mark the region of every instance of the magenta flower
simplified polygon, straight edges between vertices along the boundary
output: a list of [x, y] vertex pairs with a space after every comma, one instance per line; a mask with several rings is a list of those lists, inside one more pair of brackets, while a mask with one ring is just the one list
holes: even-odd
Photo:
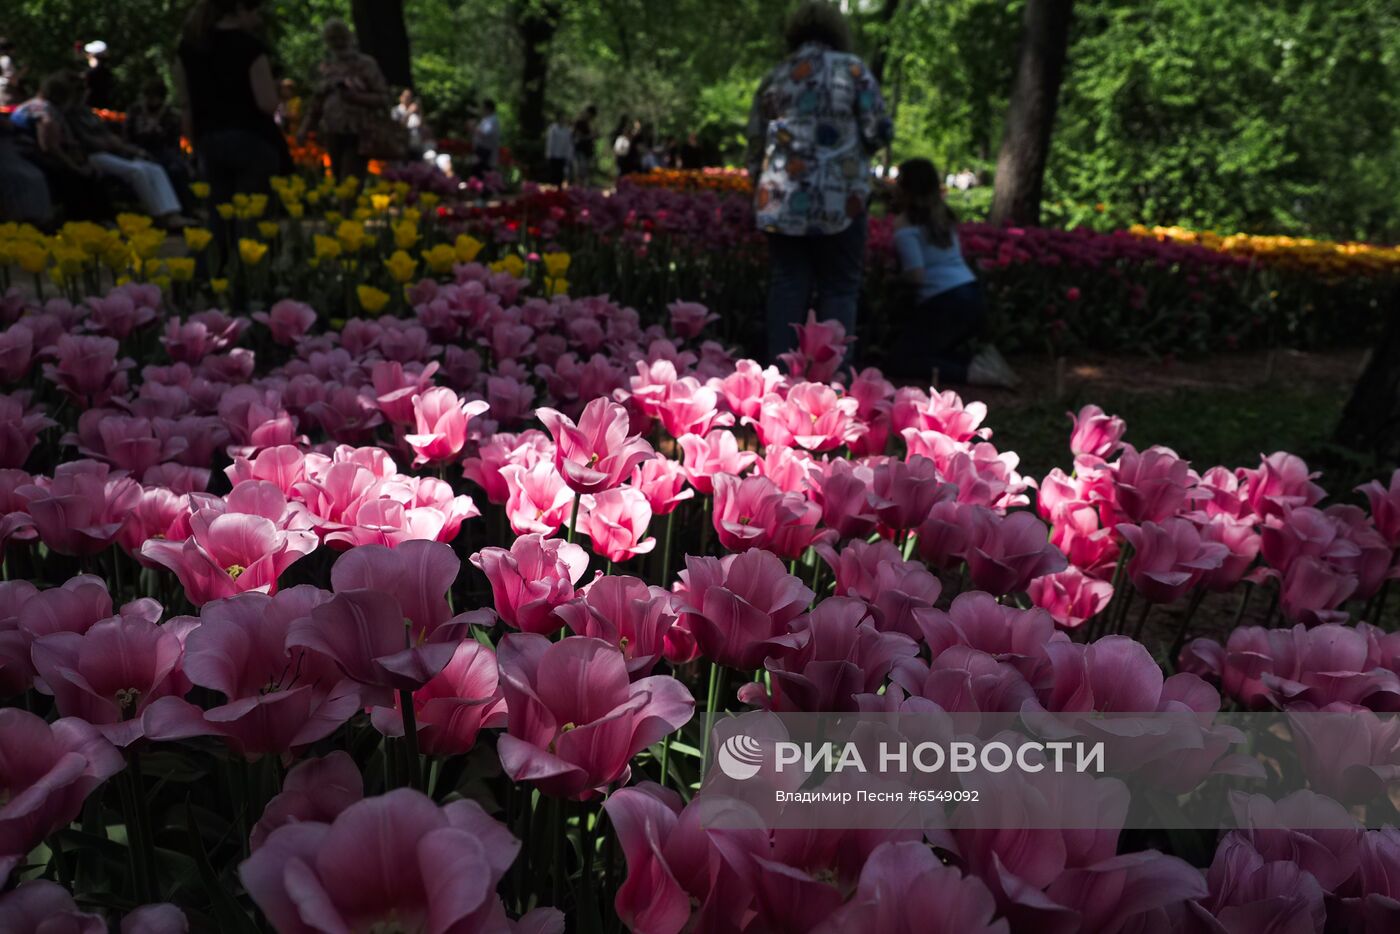
[[1203, 930], [1235, 934], [1264, 930], [1293, 931], [1322, 931], [1327, 917], [1324, 893], [1315, 878], [1290, 859], [1269, 861], [1257, 852], [1244, 837], [1232, 832], [1221, 841], [1207, 874], [1208, 894], [1189, 906], [1194, 918]]
[[328, 823], [332, 821], [351, 805], [364, 799], [363, 777], [358, 766], [347, 752], [336, 750], [322, 757], [304, 760], [288, 771], [279, 793], [268, 802], [260, 818], [250, 834], [249, 849], [254, 853], [265, 843], [269, 835], [280, 827], [295, 823], [310, 821]]
[[655, 538], [643, 538], [652, 517], [651, 507], [643, 493], [631, 486], [621, 486], [591, 496], [579, 517], [579, 526], [589, 537], [592, 550], [612, 562], [620, 563], [640, 554], [650, 553], [657, 544]]
[[286, 346], [293, 346], [316, 322], [316, 314], [313, 308], [305, 303], [289, 299], [284, 299], [273, 304], [267, 312], [253, 312], [252, 319], [268, 327], [274, 342]]
[[[507, 710], [500, 686], [497, 660], [490, 648], [472, 639], [466, 639], [457, 645], [450, 661], [441, 671], [412, 694], [418, 732], [418, 748], [426, 755], [448, 756], [465, 754], [474, 747], [480, 730], [505, 726], [507, 719]], [[401, 736], [405, 733], [399, 698], [395, 697], [393, 706], [373, 707], [370, 718], [377, 729], [386, 736]]]
[[758, 681], [742, 686], [738, 696], [742, 702], [776, 711], [853, 711], [857, 708], [854, 696], [876, 692], [897, 660], [916, 656], [919, 648], [913, 638], [897, 632], [883, 632], [876, 628], [871, 608], [862, 600], [848, 597], [830, 597], [791, 625], [797, 644], [793, 651], [764, 661], [772, 679], [771, 693]]
[[57, 341], [52, 350], [57, 362], [43, 364], [44, 378], [52, 382], [85, 408], [105, 404], [114, 396], [125, 393], [127, 384], [126, 371], [135, 365], [129, 358], [118, 359], [119, 345], [115, 338], [64, 334]]
[[1229, 552], [1225, 545], [1203, 540], [1197, 528], [1186, 519], [1171, 517], [1160, 522], [1147, 522], [1139, 526], [1124, 524], [1118, 526], [1118, 531], [1134, 548], [1133, 556], [1127, 563], [1127, 574], [1133, 585], [1147, 600], [1156, 603], [1170, 603], [1179, 599], [1199, 583], [1203, 574], [1220, 567]]
[[718, 474], [713, 478], [714, 494], [713, 524], [720, 544], [731, 552], [774, 547], [777, 534], [797, 532], [803, 524], [813, 533], [821, 511], [801, 494], [785, 493], [769, 478], [757, 475], [741, 478], [728, 474]]
[[1139, 453], [1131, 444], [1124, 444], [1120, 458], [1112, 466], [1117, 512], [1133, 523], [1160, 522], [1176, 514], [1188, 501], [1197, 480], [1187, 461], [1182, 460], [1170, 449], [1157, 445]]
[[941, 581], [920, 562], [904, 560], [899, 550], [889, 542], [880, 541], [873, 544], [857, 540], [849, 543], [838, 555], [829, 546], [819, 545], [816, 552], [836, 574], [835, 593], [840, 596], [858, 596], [871, 606], [875, 628], [884, 632], [899, 632], [916, 639], [922, 638], [915, 617], [915, 610], [933, 606], [941, 591]]
[[1034, 605], [1049, 612], [1059, 626], [1068, 629], [1076, 628], [1106, 608], [1113, 595], [1112, 583], [1087, 576], [1077, 568], [1071, 567], [1063, 571], [1038, 577], [1031, 581], [1027, 591]]
[[557, 410], [541, 407], [535, 412], [553, 438], [555, 445], [555, 466], [571, 489], [578, 493], [596, 493], [619, 485], [631, 472], [634, 467], [653, 453], [651, 446], [638, 436], [630, 435], [630, 421], [625, 408], [601, 396], [587, 403], [577, 424]]
[[631, 682], [620, 650], [600, 640], [573, 635], [555, 644], [534, 633], [509, 634], [500, 642], [498, 658], [509, 715], [508, 732], [499, 738], [497, 748], [504, 771], [515, 782], [533, 782], [546, 795], [578, 799], [590, 798], [614, 783], [626, 783], [630, 775], [630, 758], [690, 721], [695, 703], [685, 686], [670, 676], [652, 676]]
[[471, 419], [486, 412], [490, 406], [484, 401], [462, 401], [450, 388], [436, 387], [425, 391], [414, 399], [415, 432], [405, 435], [404, 440], [415, 452], [414, 464], [442, 463], [454, 459], [466, 445], [468, 424]]
[[932, 608], [916, 610], [914, 616], [934, 659], [953, 646], [966, 646], [989, 654], [999, 659], [1024, 663], [1043, 656], [1045, 646], [1052, 641], [1067, 641], [1067, 636], [1056, 631], [1051, 617], [1042, 610], [1023, 610], [999, 604], [991, 594], [975, 591], [958, 594], [946, 611]]
[[[506, 930], [508, 925], [496, 888], [518, 853], [520, 842], [472, 801], [458, 800], [441, 807], [419, 792], [403, 789], [352, 803], [329, 822], [306, 820], [286, 824], [270, 832], [255, 853], [239, 866], [239, 875], [251, 898], [282, 934], [310, 934], [317, 931], [376, 930], [393, 926], [408, 930], [478, 934]], [[553, 909], [538, 909], [521, 922], [544, 934], [563, 934], [563, 916]]]
[[753, 360], [745, 359], [737, 362], [733, 372], [719, 381], [718, 388], [732, 412], [747, 421], [755, 421], [759, 417], [763, 400], [782, 384], [783, 378], [775, 367], [763, 368]]
[[1280, 587], [1279, 608], [1284, 618], [1290, 622], [1314, 625], [1345, 622], [1350, 614], [1338, 608], [1357, 590], [1357, 577], [1313, 556], [1303, 556], [1292, 563], [1283, 576]]
[[870, 468], [844, 459], [837, 459], [827, 465], [825, 471], [814, 479], [812, 497], [821, 507], [823, 524], [842, 538], [860, 539], [869, 535], [876, 527], [876, 515], [874, 509], [873, 474]]
[[279, 576], [292, 564], [315, 550], [318, 543], [314, 532], [281, 528], [271, 519], [258, 515], [219, 511], [213, 508], [201, 508], [189, 517], [190, 537], [182, 541], [149, 540], [140, 547], [142, 557], [175, 572], [192, 604], [200, 606], [210, 601], [248, 591], [275, 593]]
[[677, 438], [690, 434], [703, 434], [715, 427], [732, 423], [732, 416], [724, 412], [719, 406], [719, 395], [714, 389], [702, 384], [692, 376], [671, 381], [655, 404], [656, 413], [667, 433]]
[[1374, 480], [1356, 489], [1363, 494], [1368, 498], [1372, 521], [1376, 529], [1393, 548], [1400, 548], [1400, 469], [1391, 474], [1388, 487], [1379, 480]]
[[142, 714], [152, 703], [166, 696], [182, 697], [192, 686], [181, 670], [185, 640], [197, 621], [184, 616], [161, 625], [146, 620], [117, 618], [96, 623], [84, 633], [58, 632], [35, 639], [31, 651], [41, 691], [52, 695], [60, 715], [80, 718], [98, 728], [111, 743], [124, 748], [145, 735]]
[[764, 444], [793, 445], [815, 452], [829, 451], [855, 440], [862, 432], [862, 427], [855, 418], [859, 402], [848, 396], [840, 396], [825, 383], [803, 382], [790, 387], [785, 398], [773, 393], [763, 400], [757, 427], [760, 439]]
[[107, 465], [92, 460], [79, 460], [58, 464], [52, 479], [36, 477], [33, 484], [19, 487], [15, 492], [26, 500], [28, 512], [40, 539], [49, 547], [61, 554], [83, 556], [99, 553], [115, 540], [127, 515], [140, 497], [140, 486], [132, 479], [110, 470]]
[[717, 428], [704, 436], [694, 435], [683, 435], [677, 440], [683, 452], [683, 469], [687, 478], [696, 491], [703, 495], [713, 493], [713, 478], [719, 474], [741, 475], [758, 461], [756, 452], [740, 451], [734, 432]]
[[752, 912], [753, 890], [750, 858], [771, 855], [769, 835], [756, 812], [741, 802], [721, 797], [703, 796], [683, 808], [679, 795], [652, 782], [618, 790], [603, 803], [627, 861], [628, 873], [615, 899], [615, 909], [629, 929], [642, 934], [679, 934], [683, 931], [738, 931]]
[[291, 626], [330, 599], [332, 595], [305, 584], [272, 595], [250, 592], [210, 602], [200, 609], [200, 624], [186, 639], [183, 671], [193, 683], [223, 695], [223, 703], [204, 711], [173, 698], [153, 704], [144, 716], [147, 735], [160, 740], [212, 734], [221, 737], [239, 754], [252, 760], [268, 754], [284, 755], [329, 736], [362, 707], [358, 686], [344, 677], [330, 660], [286, 643]]
[[108, 927], [104, 919], [99, 915], [83, 911], [69, 891], [57, 883], [42, 879], [33, 879], [0, 896], [0, 917], [4, 917], [6, 934], [47, 934], [51, 932], [64, 932], [68, 934], [107, 934]]
[[1320, 474], [1311, 471], [1301, 458], [1285, 452], [1277, 452], [1262, 459], [1259, 468], [1252, 470], [1240, 468], [1236, 472], [1240, 480], [1242, 498], [1254, 515], [1263, 518], [1285, 514], [1294, 509], [1313, 506], [1325, 496], [1325, 491], [1312, 481]]
[[486, 398], [492, 417], [502, 425], [515, 425], [527, 419], [533, 412], [536, 392], [533, 385], [510, 376], [495, 375], [487, 378]]
[[126, 765], [121, 753], [93, 726], [77, 718], [65, 718], [49, 724], [41, 718], [15, 707], [0, 708], [0, 803], [0, 878], [6, 878], [45, 837], [76, 819], [88, 795]]
[[791, 325], [797, 333], [797, 346], [794, 350], [779, 357], [793, 378], [820, 382], [831, 380], [844, 361], [848, 345], [854, 342], [855, 338], [847, 336], [844, 327], [836, 320], [817, 320], [814, 312], [809, 312], [806, 323]]
[[998, 907], [986, 886], [974, 875], [964, 875], [956, 868], [943, 864], [922, 841], [884, 842], [870, 854], [863, 868], [855, 891], [849, 900], [813, 930], [815, 934], [841, 934], [858, 931], [915, 931], [925, 929], [932, 918], [942, 930], [970, 934], [1007, 934], [1009, 927], [1006, 918], [995, 919]]
[[1111, 457], [1121, 447], [1121, 440], [1126, 430], [1126, 423], [1120, 417], [1106, 415], [1100, 407], [1091, 404], [1083, 407], [1077, 414], [1067, 413], [1073, 424], [1069, 448], [1075, 456], [1088, 455], [1104, 459]]
[[887, 529], [901, 531], [916, 529], [927, 517], [933, 506], [940, 501], [953, 498], [957, 492], [952, 486], [942, 483], [934, 463], [926, 458], [914, 455], [907, 462], [891, 459], [878, 463], [872, 469], [871, 497], [873, 508], [880, 521]]
[[471, 563], [484, 573], [491, 585], [496, 613], [505, 624], [526, 632], [551, 634], [564, 624], [553, 614], [556, 608], [574, 598], [576, 585], [587, 570], [589, 556], [580, 546], [532, 534], [518, 537], [509, 548], [487, 547], [470, 558]]
[[80, 452], [89, 457], [105, 461], [138, 477], [156, 465], [178, 459], [189, 445], [185, 438], [176, 435], [158, 436], [150, 419], [126, 417], [115, 411], [106, 409], [89, 409], [79, 417], [76, 434], [65, 435], [63, 443], [77, 446]]
[[511, 490], [500, 471], [513, 463], [528, 470], [541, 459], [552, 461], [553, 447], [547, 436], [537, 430], [529, 430], [519, 434], [497, 433], [479, 445], [476, 456], [463, 460], [463, 475], [485, 492], [489, 502], [499, 505], [506, 503]]
[[667, 305], [671, 329], [679, 338], [688, 339], [697, 338], [707, 325], [719, 319], [720, 315], [710, 312], [707, 307], [699, 303], [676, 301]]
[[646, 498], [653, 514], [657, 516], [667, 515], [674, 511], [680, 503], [694, 497], [696, 491], [688, 486], [685, 473], [681, 465], [676, 461], [658, 454], [641, 462], [636, 466], [630, 479], [631, 486], [641, 491]]
[[371, 369], [371, 378], [378, 406], [385, 417], [394, 425], [406, 426], [415, 424], [414, 400], [432, 386], [432, 376], [440, 367], [436, 361], [421, 366], [406, 366], [398, 361], [377, 361]]
[[506, 515], [516, 535], [535, 534], [550, 536], [569, 520], [574, 495], [550, 460], [542, 460], [527, 468], [512, 463], [500, 469], [500, 475], [510, 492], [505, 504]]
[[1064, 555], [1048, 541], [1048, 528], [1029, 512], [1016, 512], [1002, 517], [985, 509], [976, 513], [980, 519], [973, 524], [965, 554], [972, 583], [977, 588], [997, 595], [1025, 591], [1033, 578], [1063, 570], [1068, 565]]
[[806, 610], [814, 594], [770, 552], [756, 549], [720, 558], [687, 556], [676, 594], [676, 607], [681, 621], [695, 637], [700, 653], [717, 663], [738, 670], [752, 670], [760, 666], [766, 657], [783, 654], [796, 648], [800, 641], [791, 631], [791, 623]]
[[626, 658], [629, 675], [634, 678], [647, 675], [665, 652], [666, 642], [676, 620], [670, 593], [659, 587], [649, 586], [639, 578], [624, 576], [601, 576], [589, 585], [578, 598], [557, 608], [555, 612], [575, 634], [603, 640], [617, 647]]
[[30, 392], [17, 392], [9, 395], [0, 394], [0, 468], [22, 468], [36, 444], [40, 432], [57, 424], [38, 409], [29, 407]]

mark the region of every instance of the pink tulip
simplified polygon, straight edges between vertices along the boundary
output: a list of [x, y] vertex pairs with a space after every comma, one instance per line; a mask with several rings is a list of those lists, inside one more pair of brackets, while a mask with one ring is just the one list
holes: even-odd
[[690, 721], [695, 702], [683, 684], [668, 676], [651, 676], [631, 683], [621, 651], [600, 640], [573, 635], [555, 644], [534, 633], [508, 634], [499, 644], [499, 660], [509, 715], [508, 733], [500, 737], [497, 746], [504, 772], [515, 782], [533, 782], [545, 795], [585, 800], [605, 790], [610, 784], [628, 782], [630, 757]]
[[1133, 555], [1126, 565], [1127, 574], [1133, 585], [1148, 601], [1155, 603], [1173, 603], [1199, 584], [1203, 574], [1220, 567], [1229, 553], [1226, 545], [1203, 540], [1195, 526], [1186, 519], [1171, 517], [1159, 523], [1149, 521], [1139, 526], [1124, 524], [1118, 526], [1118, 532], [1134, 547]]
[[81, 556], [96, 554], [110, 545], [116, 538], [128, 514], [140, 498], [140, 486], [136, 481], [109, 470], [108, 466], [88, 459], [58, 464], [51, 480], [36, 476], [34, 484], [17, 488], [16, 493], [27, 501], [27, 511], [41, 540], [50, 548], [61, 554]]
[[1348, 528], [1334, 516], [1312, 507], [1299, 507], [1269, 517], [1260, 527], [1259, 553], [1270, 567], [1281, 574], [1286, 574], [1295, 562], [1305, 557], [1311, 557], [1328, 563], [1340, 565], [1353, 563], [1360, 558], [1360, 549], [1351, 538]]
[[904, 560], [898, 548], [888, 542], [881, 541], [873, 544], [858, 540], [850, 542], [838, 555], [829, 545], [818, 546], [817, 553], [835, 574], [835, 593], [839, 596], [857, 596], [871, 605], [875, 628], [883, 632], [899, 632], [916, 639], [921, 638], [914, 614], [915, 609], [932, 607], [942, 589], [939, 579], [918, 562]]
[[1230, 833], [1221, 841], [1207, 874], [1208, 894], [1190, 906], [1192, 914], [1204, 930], [1237, 934], [1263, 930], [1322, 932], [1327, 915], [1323, 892], [1315, 878], [1290, 860], [1266, 861], [1241, 835]]
[[218, 415], [231, 434], [234, 444], [231, 454], [250, 456], [263, 448], [286, 444], [305, 443], [305, 438], [298, 435], [296, 419], [285, 409], [280, 394], [274, 390], [262, 391], [252, 386], [245, 385], [235, 387], [223, 395], [218, 402]]
[[20, 383], [28, 372], [34, 359], [35, 347], [35, 334], [25, 319], [0, 331], [0, 384], [11, 385]]
[[945, 570], [956, 567], [962, 563], [970, 541], [971, 515], [975, 508], [955, 501], [943, 501], [935, 504], [917, 530], [917, 547], [921, 558], [935, 568]]
[[127, 378], [125, 372], [135, 364], [128, 358], [118, 359], [119, 345], [117, 341], [108, 337], [65, 335], [59, 338], [52, 351], [58, 362], [43, 364], [43, 377], [53, 383], [85, 408], [106, 404], [112, 397], [126, 392]]
[[670, 515], [683, 501], [694, 498], [695, 490], [687, 486], [686, 475], [678, 461], [659, 455], [642, 461], [636, 466], [630, 479], [631, 486], [641, 491], [646, 498], [654, 516]]
[[420, 367], [412, 366], [406, 367], [397, 361], [380, 361], [375, 363], [371, 371], [371, 377], [377, 403], [381, 411], [392, 424], [406, 426], [415, 424], [414, 400], [432, 386], [432, 378], [440, 365], [435, 361]]
[[535, 534], [552, 535], [569, 519], [574, 495], [550, 460], [542, 460], [527, 469], [513, 463], [502, 468], [500, 473], [510, 492], [504, 508], [515, 535]]
[[70, 892], [58, 883], [42, 879], [33, 879], [17, 886], [0, 897], [0, 917], [4, 917], [6, 934], [58, 934], [108, 934], [108, 925], [100, 915], [83, 911]]
[[485, 548], [471, 557], [471, 563], [485, 574], [491, 585], [496, 613], [506, 625], [531, 633], [552, 633], [564, 625], [553, 611], [574, 598], [576, 585], [587, 570], [589, 556], [580, 546], [534, 534], [517, 537], [509, 550], [498, 547]]
[[468, 423], [473, 417], [483, 414], [489, 407], [485, 401], [462, 401], [451, 389], [437, 387], [427, 390], [414, 399], [415, 433], [407, 434], [404, 439], [415, 452], [415, 465], [446, 462], [456, 457], [466, 444]]
[[138, 476], [158, 464], [177, 459], [184, 452], [188, 445], [185, 439], [175, 435], [158, 437], [149, 419], [124, 417], [113, 410], [90, 409], [79, 417], [76, 435], [66, 435], [63, 443], [76, 445], [82, 454], [104, 461]]
[[556, 613], [575, 634], [603, 640], [617, 647], [625, 656], [630, 677], [646, 676], [665, 653], [667, 639], [676, 620], [670, 593], [661, 588], [648, 585], [638, 578], [625, 576], [604, 576], [598, 578], [576, 599], [557, 608]]
[[713, 493], [713, 478], [719, 474], [741, 475], [757, 462], [757, 454], [749, 451], [740, 451], [735, 435], [727, 430], [717, 429], [702, 437], [697, 435], [685, 435], [677, 439], [683, 453], [683, 469], [687, 478], [696, 491], [703, 495]]
[[650, 782], [614, 791], [603, 804], [616, 833], [627, 863], [627, 877], [617, 892], [614, 907], [627, 927], [638, 934], [680, 934], [684, 931], [739, 931], [752, 914], [753, 886], [750, 857], [771, 854], [768, 830], [762, 826], [759, 815], [746, 805], [730, 798], [701, 796], [683, 808], [678, 794]]
[[192, 315], [187, 323], [177, 319], [167, 319], [161, 342], [172, 360], [178, 362], [197, 363], [207, 355], [221, 351], [234, 344], [248, 323], [246, 319], [238, 318], [230, 319], [222, 311], [210, 310]]
[[613, 563], [620, 563], [640, 554], [650, 553], [657, 544], [655, 538], [643, 538], [652, 517], [651, 509], [645, 496], [633, 487], [623, 486], [604, 491], [592, 496], [579, 516], [580, 529], [589, 536], [592, 550]]
[[535, 396], [535, 388], [530, 384], [509, 376], [490, 376], [487, 380], [486, 399], [493, 418], [505, 425], [515, 425], [527, 419], [533, 412]]
[[989, 511], [981, 511], [980, 520], [974, 523], [965, 554], [973, 586], [997, 595], [1025, 591], [1034, 578], [1064, 570], [1067, 565], [1064, 555], [1048, 541], [1048, 528], [1029, 512], [1011, 513], [1003, 518]]
[[1392, 548], [1400, 548], [1400, 469], [1391, 474], [1388, 487], [1379, 480], [1374, 480], [1355, 489], [1367, 497], [1374, 526]]
[[[490, 648], [472, 639], [466, 639], [457, 645], [447, 666], [412, 694], [419, 749], [426, 755], [449, 756], [466, 754], [474, 747], [480, 730], [505, 726], [507, 719], [506, 705], [500, 688], [496, 657]], [[396, 697], [393, 706], [374, 707], [370, 716], [376, 728], [386, 736], [403, 736], [404, 730], [400, 697]]]
[[677, 301], [667, 305], [671, 330], [680, 338], [691, 339], [698, 337], [707, 325], [719, 319], [719, 315], [711, 312], [703, 305], [698, 303]]
[[1260, 537], [1252, 523], [1221, 513], [1205, 518], [1199, 513], [1189, 517], [1196, 523], [1203, 541], [1217, 543], [1225, 546], [1227, 552], [1218, 568], [1207, 571], [1201, 576], [1200, 585], [1210, 591], [1221, 592], [1230, 590], [1241, 581], [1254, 563], [1260, 549]]
[[822, 523], [843, 538], [863, 539], [876, 528], [874, 477], [870, 468], [841, 459], [830, 462], [823, 474], [813, 484], [813, 498], [822, 508]]
[[1068, 413], [1073, 425], [1069, 448], [1076, 455], [1089, 455], [1104, 459], [1110, 458], [1119, 448], [1127, 426], [1124, 420], [1116, 416], [1108, 416], [1097, 405], [1086, 405], [1076, 414]]
[[183, 541], [148, 540], [141, 548], [142, 557], [175, 572], [192, 604], [199, 606], [212, 600], [248, 591], [275, 593], [279, 576], [292, 564], [316, 549], [316, 535], [308, 531], [280, 529], [274, 521], [265, 517], [204, 508], [196, 511], [189, 517], [191, 536]]
[[1174, 515], [1188, 502], [1197, 478], [1192, 473], [1188, 462], [1178, 458], [1174, 451], [1156, 445], [1140, 453], [1131, 445], [1124, 445], [1120, 458], [1112, 466], [1117, 510], [1132, 523], [1159, 522]]
[[269, 801], [250, 835], [249, 844], [250, 853], [261, 848], [271, 833], [284, 826], [307, 821], [330, 823], [350, 806], [364, 799], [363, 777], [357, 764], [346, 751], [336, 750], [320, 758], [303, 760], [289, 771], [282, 783], [280, 792]]
[[1290, 622], [1311, 625], [1345, 622], [1349, 615], [1338, 608], [1357, 590], [1357, 577], [1310, 555], [1294, 561], [1281, 580], [1279, 607], [1284, 618]]
[[873, 851], [863, 867], [856, 890], [850, 899], [814, 929], [814, 934], [840, 934], [858, 931], [915, 931], [925, 929], [932, 918], [944, 930], [970, 934], [1009, 934], [1008, 922], [1004, 918], [993, 920], [997, 912], [995, 900], [984, 884], [974, 875], [963, 875], [958, 869], [943, 864], [922, 841], [886, 842]]
[[1244, 500], [1254, 515], [1263, 518], [1283, 514], [1294, 509], [1313, 506], [1325, 496], [1325, 490], [1311, 481], [1320, 475], [1310, 471], [1303, 459], [1285, 452], [1277, 452], [1261, 459], [1260, 467], [1254, 470], [1240, 469], [1236, 471], [1241, 483], [1241, 492]]
[[1074, 566], [1063, 571], [1042, 576], [1031, 581], [1027, 592], [1033, 604], [1049, 612], [1057, 624], [1066, 629], [1077, 628], [1107, 607], [1114, 593], [1112, 583], [1089, 577]]
[[917, 432], [932, 431], [945, 436], [955, 442], [968, 442], [976, 438], [990, 437], [990, 430], [979, 427], [986, 417], [989, 410], [984, 402], [965, 403], [954, 390], [926, 394], [915, 387], [905, 387], [895, 393], [891, 416], [893, 426], [901, 432], [912, 428]]
[[720, 380], [718, 388], [732, 412], [747, 421], [755, 421], [759, 417], [763, 400], [782, 384], [782, 377], [775, 367], [764, 368], [754, 361], [746, 359], [736, 362], [733, 373]]
[[150, 621], [118, 618], [94, 624], [86, 633], [58, 632], [35, 639], [31, 652], [42, 690], [52, 695], [60, 715], [80, 718], [97, 727], [112, 744], [124, 747], [145, 736], [141, 716], [150, 704], [167, 695], [181, 697], [190, 689], [190, 682], [180, 670], [185, 641], [196, 621], [184, 617], [159, 626]]
[[45, 837], [76, 819], [88, 795], [125, 766], [121, 753], [94, 727], [80, 719], [67, 718], [48, 724], [41, 718], [15, 707], [0, 708], [0, 805], [0, 878], [6, 878]]
[[488, 501], [498, 505], [505, 504], [511, 490], [500, 472], [505, 466], [516, 464], [528, 470], [541, 459], [552, 461], [553, 447], [547, 436], [537, 430], [528, 430], [519, 434], [499, 433], [485, 440], [479, 445], [476, 456], [463, 460], [463, 475], [485, 491]]
[[922, 523], [936, 502], [954, 497], [956, 490], [941, 482], [933, 461], [914, 455], [908, 461], [888, 460], [874, 466], [872, 473], [872, 504], [881, 523], [888, 529], [898, 531], [912, 530]]
[[807, 616], [792, 623], [797, 644], [793, 652], [765, 660], [772, 679], [771, 695], [759, 682], [746, 685], [738, 692], [740, 701], [772, 710], [816, 712], [856, 710], [855, 695], [876, 692], [897, 660], [917, 656], [918, 647], [913, 638], [896, 632], [883, 632], [875, 627], [872, 610], [863, 600], [847, 597], [832, 597], [819, 603]]
[[854, 419], [859, 405], [856, 399], [840, 396], [826, 384], [803, 382], [790, 387], [785, 398], [773, 393], [763, 399], [757, 427], [760, 439], [765, 444], [796, 445], [804, 449], [817, 452], [833, 450], [857, 438], [862, 428]]
[[656, 412], [665, 430], [673, 437], [677, 438], [691, 434], [703, 434], [716, 427], [732, 423], [732, 417], [718, 408], [718, 392], [691, 377], [671, 381], [655, 404]]
[[914, 617], [933, 659], [954, 646], [964, 646], [1025, 666], [1044, 655], [1045, 646], [1053, 642], [1066, 641], [1066, 636], [1056, 631], [1052, 618], [1042, 610], [1021, 610], [1000, 604], [990, 595], [975, 590], [958, 594], [946, 611], [932, 608], [914, 611]]
[[307, 304], [290, 299], [284, 299], [273, 304], [267, 312], [253, 312], [252, 319], [268, 327], [274, 342], [284, 346], [293, 346], [316, 322], [316, 311]]
[[22, 468], [37, 443], [40, 432], [57, 424], [38, 409], [29, 407], [30, 392], [17, 392], [9, 395], [0, 394], [0, 468]]
[[701, 653], [719, 664], [739, 670], [752, 670], [760, 666], [765, 658], [794, 650], [800, 642], [791, 632], [791, 622], [805, 611], [814, 594], [797, 578], [788, 574], [781, 561], [772, 553], [757, 549], [721, 558], [686, 556], [686, 570], [681, 572], [675, 603], [681, 621], [695, 638]]
[[809, 312], [806, 324], [792, 326], [797, 333], [797, 348], [779, 357], [794, 378], [815, 381], [827, 381], [833, 377], [844, 361], [848, 345], [854, 342], [855, 337], [847, 337], [844, 327], [836, 320], [817, 321], [814, 312]]
[[[457, 934], [484, 934], [507, 929], [508, 923], [496, 889], [521, 847], [508, 830], [471, 801], [459, 800], [441, 807], [419, 792], [401, 788], [381, 796], [352, 803], [329, 822], [310, 820], [289, 823], [270, 832], [255, 853], [239, 865], [239, 876], [252, 899], [276, 929], [287, 934], [308, 934], [320, 930], [375, 930], [389, 925]], [[542, 934], [563, 934], [563, 916], [553, 909], [537, 909], [521, 923]]]
[[563, 414], [551, 408], [539, 408], [536, 413], [555, 441], [555, 465], [571, 489], [578, 493], [594, 493], [617, 486], [629, 475], [634, 467], [653, 453], [650, 445], [639, 437], [629, 435], [629, 419], [623, 407], [605, 398], [594, 398], [585, 408], [577, 425]]

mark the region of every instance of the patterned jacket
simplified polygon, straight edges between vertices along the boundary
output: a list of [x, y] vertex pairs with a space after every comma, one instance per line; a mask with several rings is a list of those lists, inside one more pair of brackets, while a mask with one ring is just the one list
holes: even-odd
[[764, 77], [755, 95], [748, 125], [747, 163], [754, 190], [757, 224], [760, 230], [797, 236], [837, 234], [865, 211], [871, 188], [869, 158], [892, 139], [892, 127], [878, 86], [864, 62], [853, 54], [838, 52], [818, 43], [805, 44]]

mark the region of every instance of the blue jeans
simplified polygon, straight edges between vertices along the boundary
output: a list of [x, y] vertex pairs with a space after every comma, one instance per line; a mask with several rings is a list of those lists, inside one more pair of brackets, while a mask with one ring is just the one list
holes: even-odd
[[835, 319], [843, 325], [849, 335], [854, 335], [862, 278], [868, 218], [862, 213], [838, 234], [809, 236], [768, 234], [770, 278], [767, 308], [768, 361], [776, 362], [778, 356], [796, 347], [796, 333], [792, 326], [805, 323], [815, 290], [817, 319]]
[[986, 315], [983, 294], [979, 283], [974, 281], [939, 293], [922, 301], [892, 329], [883, 370], [887, 377], [904, 379], [927, 380], [934, 369], [938, 370], [939, 382], [966, 383], [973, 342], [982, 328]]

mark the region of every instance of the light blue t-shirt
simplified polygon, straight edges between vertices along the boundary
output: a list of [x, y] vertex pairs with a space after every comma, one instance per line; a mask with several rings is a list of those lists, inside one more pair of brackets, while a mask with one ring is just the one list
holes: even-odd
[[977, 280], [964, 260], [956, 230], [952, 234], [952, 242], [947, 248], [939, 247], [929, 242], [926, 232], [921, 226], [908, 226], [895, 231], [893, 241], [903, 269], [923, 268], [923, 279], [919, 286], [918, 297], [922, 301], [957, 287]]

